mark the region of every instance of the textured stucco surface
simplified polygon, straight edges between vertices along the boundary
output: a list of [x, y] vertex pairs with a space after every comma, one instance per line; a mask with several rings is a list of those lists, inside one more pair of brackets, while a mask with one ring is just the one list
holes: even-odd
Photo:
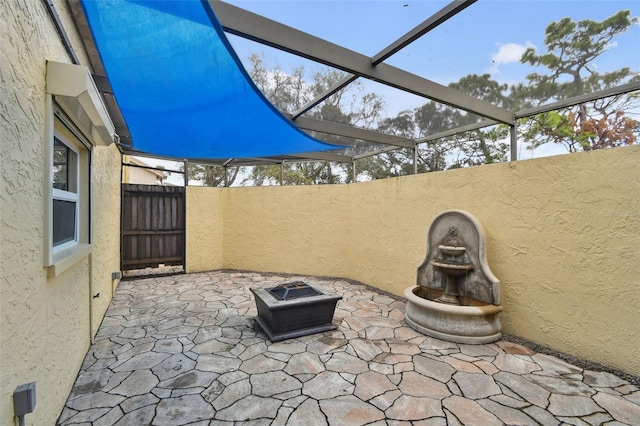
[[[426, 238], [429, 225], [437, 214], [447, 209], [463, 209], [476, 216], [485, 228], [487, 235], [487, 257], [490, 268], [502, 283], [503, 331], [558, 350], [640, 375], [640, 351], [637, 325], [640, 321], [640, 248], [640, 146], [576, 154], [339, 186], [237, 188], [224, 189], [202, 188], [203, 192], [222, 193], [224, 226], [224, 268], [308, 274], [351, 278], [398, 295], [416, 282], [416, 271], [426, 254]], [[218, 261], [209, 265], [203, 264], [198, 270], [220, 268]], [[192, 226], [190, 232], [201, 232], [198, 226]]]
[[186, 187], [186, 201], [188, 216], [186, 222], [186, 271], [190, 272], [217, 269], [223, 268], [223, 223], [222, 192], [219, 188]]
[[[352, 222], [351, 254], [352, 258], [350, 277], [395, 293], [415, 282], [415, 268], [426, 254], [426, 237], [428, 226], [438, 212], [449, 209], [463, 209], [475, 215], [487, 230], [488, 264], [500, 280], [505, 310], [501, 316], [504, 331], [559, 350], [638, 374], [640, 370], [639, 332], [633, 324], [640, 322], [639, 249], [640, 146], [622, 149], [555, 157], [376, 182], [363, 185], [354, 197], [353, 208], [360, 219]], [[357, 262], [372, 257], [376, 260], [372, 263]]]
[[251, 269], [258, 271], [269, 271], [334, 276], [349, 276], [348, 242], [349, 238], [349, 185], [334, 186], [314, 186], [251, 188], [235, 188], [223, 192], [224, 218], [224, 268]]
[[112, 280], [112, 272], [120, 270], [120, 218], [121, 182], [120, 175], [121, 155], [114, 145], [108, 147], [96, 146], [93, 151], [92, 210], [92, 225], [91, 286], [92, 315], [91, 328], [91, 336], [95, 335], [102, 321], [118, 282]]
[[[96, 211], [109, 206], [110, 210], [94, 216], [92, 258], [86, 257], [54, 279], [47, 279], [47, 270], [44, 266], [45, 150], [49, 143], [45, 131], [45, 82], [46, 60], [70, 61], [42, 1], [0, 1], [0, 16], [2, 55], [0, 63], [0, 130], [2, 147], [0, 193], [0, 337], [0, 425], [14, 425], [12, 394], [17, 385], [36, 381], [36, 411], [26, 417], [27, 424], [47, 425], [54, 424], [74, 381], [90, 342], [89, 305], [93, 299], [94, 332], [99, 324], [111, 296], [111, 272], [119, 269], [119, 154], [115, 146], [95, 149], [93, 159], [93, 172], [95, 185], [92, 189], [92, 203]], [[66, 10], [66, 2], [55, 0], [55, 5], [81, 60], [86, 61]], [[102, 295], [95, 299], [90, 298], [90, 278], [94, 289]]]

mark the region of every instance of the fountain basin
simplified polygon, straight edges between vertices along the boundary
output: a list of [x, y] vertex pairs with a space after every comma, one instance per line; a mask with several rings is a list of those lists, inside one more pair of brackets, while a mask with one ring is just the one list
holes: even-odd
[[458, 343], [475, 344], [485, 344], [501, 340], [501, 326], [498, 316], [504, 307], [477, 302], [473, 305], [453, 305], [437, 302], [420, 296], [424, 289], [417, 285], [406, 289], [404, 295], [407, 300], [405, 315], [406, 323], [415, 330], [426, 335], [440, 339]]

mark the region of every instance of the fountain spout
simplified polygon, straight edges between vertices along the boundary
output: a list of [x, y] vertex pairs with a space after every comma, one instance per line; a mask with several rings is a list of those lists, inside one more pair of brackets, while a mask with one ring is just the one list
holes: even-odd
[[473, 269], [473, 265], [465, 259], [466, 249], [458, 236], [458, 230], [456, 226], [451, 226], [448, 231], [443, 243], [438, 246], [438, 257], [430, 260], [429, 262], [435, 270], [441, 273], [445, 278], [445, 286], [443, 294], [435, 300], [439, 302], [454, 305], [460, 305], [458, 286], [458, 281], [460, 277], [465, 276]]
[[464, 255], [467, 249], [463, 246], [439, 245], [439, 251], [448, 257], [445, 259], [433, 259], [429, 262], [435, 269], [445, 276], [446, 283], [443, 294], [435, 300], [439, 302], [454, 305], [460, 305], [458, 286], [458, 279], [463, 276], [467, 275], [469, 271], [473, 270], [473, 265], [469, 262], [464, 262]]

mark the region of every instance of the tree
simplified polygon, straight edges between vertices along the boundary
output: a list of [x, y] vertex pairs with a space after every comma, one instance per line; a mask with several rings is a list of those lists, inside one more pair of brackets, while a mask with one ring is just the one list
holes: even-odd
[[[520, 61], [535, 66], [544, 66], [549, 71], [545, 74], [533, 73], [527, 76], [528, 86], [520, 85], [513, 88], [515, 97], [529, 106], [533, 106], [613, 87], [638, 79], [639, 75], [627, 68], [600, 74], [592, 61], [614, 46], [613, 38], [626, 31], [637, 22], [637, 18], [630, 18], [630, 10], [622, 10], [602, 21], [584, 20], [576, 22], [567, 17], [546, 27], [544, 42], [548, 52], [538, 54], [534, 48], [527, 48]], [[640, 129], [640, 122], [626, 115], [625, 111], [638, 106], [638, 95], [626, 94], [581, 104], [570, 108], [537, 115], [521, 122], [523, 129], [520, 135], [534, 148], [549, 142], [563, 144], [571, 152], [627, 145], [637, 143]]]
[[[313, 74], [310, 82], [305, 81], [305, 67], [297, 67], [288, 75], [278, 65], [268, 70], [261, 56], [254, 54], [248, 59], [251, 65], [249, 73], [255, 84], [276, 108], [286, 113], [293, 113], [322, 93], [329, 87], [343, 78], [344, 73], [336, 70], [329, 69], [318, 71]], [[308, 116], [328, 121], [357, 125], [365, 128], [374, 124], [381, 114], [383, 103], [378, 95], [371, 93], [364, 93], [362, 86], [356, 82], [351, 84], [348, 89], [343, 89], [334, 94], [308, 112]], [[293, 185], [308, 184], [339, 183], [351, 178], [348, 172], [350, 165], [335, 165], [325, 162], [302, 162], [298, 163], [284, 163], [283, 168], [283, 184]], [[273, 184], [281, 182], [280, 164], [270, 166], [254, 166], [251, 175], [254, 185]], [[323, 135], [322, 139], [329, 142], [340, 140], [338, 136]]]
[[[225, 167], [214, 165], [209, 165], [193, 163], [189, 163], [188, 168], [188, 179], [201, 182], [203, 186], [216, 187], [225, 186], [225, 173], [228, 180], [228, 185], [231, 186], [236, 180], [241, 172], [245, 171], [244, 167]], [[184, 172], [184, 163], [181, 163], [180, 170]]]
[[282, 175], [281, 174], [281, 165], [259, 166], [254, 167], [252, 177], [255, 186], [269, 185], [280, 184], [280, 177], [282, 176], [282, 183], [288, 185], [330, 184], [341, 183], [341, 176], [335, 173], [333, 168], [330, 162], [302, 162], [300, 163], [286, 163], [282, 165]]
[[165, 167], [161, 165], [156, 165], [156, 169], [162, 172], [162, 177], [158, 177], [158, 180], [160, 185], [164, 185], [164, 184], [166, 180], [171, 174], [171, 172], [165, 170]]
[[[371, 179], [378, 179], [405, 175], [413, 173], [413, 162], [414, 150], [410, 148], [402, 148], [398, 149], [362, 159], [358, 161], [357, 170], [366, 175]], [[407, 138], [413, 139], [415, 132], [415, 120], [411, 111], [406, 110], [400, 112], [396, 117], [390, 118], [385, 118], [379, 121], [377, 131]]]
[[[415, 169], [420, 173], [505, 161], [509, 146], [504, 141], [508, 136], [508, 126], [495, 126], [486, 130], [480, 129], [453, 136], [421, 143], [417, 148]], [[480, 117], [440, 103], [429, 101], [412, 110], [403, 111], [393, 118], [387, 118], [380, 121], [378, 130], [387, 133], [391, 133], [411, 139], [419, 139], [479, 121]], [[404, 148], [381, 154], [358, 166], [359, 170], [364, 171], [370, 178], [375, 179], [409, 174], [414, 172], [414, 150]], [[448, 87], [505, 108], [511, 107], [511, 99], [505, 94], [509, 87], [492, 80], [489, 74], [466, 76]]]
[[[509, 135], [509, 128], [504, 125], [498, 125], [487, 128], [470, 131], [448, 138], [448, 142], [454, 146], [459, 155], [453, 162], [452, 167], [473, 166], [498, 162], [506, 161], [509, 147], [505, 141]], [[449, 87], [476, 98], [506, 109], [514, 109], [514, 102], [508, 94], [508, 85], [499, 83], [491, 78], [490, 74], [477, 75], [473, 74], [462, 78], [457, 82], [451, 83]], [[449, 111], [449, 129], [475, 123], [482, 119], [474, 114], [456, 110], [453, 112]]]

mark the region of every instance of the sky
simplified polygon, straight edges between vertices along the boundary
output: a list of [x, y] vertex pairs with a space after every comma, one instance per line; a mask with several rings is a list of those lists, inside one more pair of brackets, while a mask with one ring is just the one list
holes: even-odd
[[[511, 84], [520, 82], [535, 69], [519, 62], [520, 56], [527, 47], [544, 49], [544, 32], [549, 23], [569, 16], [575, 21], [586, 19], [601, 21], [622, 9], [632, 10], [632, 16], [640, 15], [640, 2], [608, 0], [534, 0], [479, 0], [462, 12], [387, 60], [386, 63], [445, 85], [458, 80], [466, 75], [490, 73], [498, 82]], [[441, 0], [403, 1], [349, 0], [277, 0], [273, 1], [227, 0], [231, 4], [285, 24], [371, 57], [449, 3]], [[598, 59], [597, 68], [602, 71], [618, 69], [626, 65], [640, 72], [640, 26], [636, 25], [627, 33], [616, 37], [617, 45]], [[251, 53], [264, 54], [266, 62], [289, 69], [301, 64], [312, 73], [323, 66], [235, 36], [228, 37], [241, 60], [245, 61]], [[370, 84], [374, 91], [384, 96], [387, 101], [389, 114], [393, 115], [406, 107], [411, 108], [421, 105], [421, 99], [412, 95], [402, 94], [378, 84]]]
[[[631, 16], [640, 16], [640, 1], [634, 0], [479, 0], [459, 14], [388, 59], [386, 63], [445, 85], [454, 82], [467, 75], [488, 73], [500, 83], [512, 84], [525, 81], [526, 75], [537, 70], [518, 61], [526, 48], [531, 47], [542, 53], [544, 49], [545, 28], [552, 22], [569, 16], [574, 22], [586, 19], [600, 21], [623, 9], [631, 10]], [[441, 0], [260, 0], [224, 0], [229, 3], [368, 56], [374, 55], [449, 3]], [[253, 52], [264, 56], [267, 67], [277, 65], [288, 71], [303, 65], [309, 76], [314, 72], [323, 69], [321, 65], [233, 35], [226, 35], [239, 58], [247, 66], [247, 59]], [[630, 31], [615, 38], [615, 44], [604, 54], [599, 57], [594, 65], [601, 73], [626, 66], [640, 72], [640, 24], [636, 24]], [[393, 116], [400, 111], [421, 106], [425, 99], [361, 78], [366, 90], [384, 97], [387, 115]], [[520, 159], [565, 153], [565, 148], [548, 144], [532, 152], [520, 149]]]

